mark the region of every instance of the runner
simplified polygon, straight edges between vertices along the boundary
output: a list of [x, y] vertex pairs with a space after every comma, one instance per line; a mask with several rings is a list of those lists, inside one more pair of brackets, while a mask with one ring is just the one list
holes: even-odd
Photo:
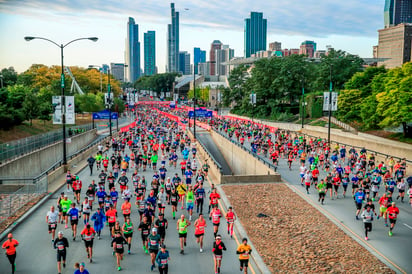
[[177, 207], [179, 198], [178, 192], [177, 194], [175, 187], [174, 189], [173, 187], [170, 195], [170, 199], [172, 210], [172, 215], [173, 219], [175, 219], [175, 215], [177, 211]]
[[369, 239], [368, 236], [368, 232], [371, 232], [372, 230], [372, 220], [373, 222], [374, 213], [371, 208], [370, 206], [366, 205], [361, 215], [361, 217], [363, 220], [365, 231], [365, 239], [366, 241]]
[[213, 224], [214, 232], [214, 237], [216, 237], [218, 232], [218, 230], [220, 223], [221, 214], [220, 210], [216, 205], [214, 208], [213, 206], [211, 213], [210, 211], [209, 219], [211, 219]]
[[61, 267], [65, 268], [66, 266], [66, 258], [67, 252], [66, 250], [69, 246], [68, 239], [63, 236], [63, 232], [61, 231], [58, 232], [58, 236], [54, 241], [54, 248], [57, 249], [57, 265], [58, 273], [61, 274]]
[[166, 246], [163, 244], [159, 247], [161, 247], [161, 250], [157, 253], [156, 260], [157, 264], [158, 262], [158, 267], [160, 274], [168, 274], [168, 260], [170, 260], [169, 252], [166, 250]]
[[392, 202], [390, 207], [387, 208], [387, 213], [389, 218], [390, 226], [389, 233], [388, 231], [389, 236], [392, 236], [393, 234], [393, 232], [392, 232], [397, 220], [397, 217], [399, 214], [400, 213], [398, 207], [396, 207], [396, 203], [394, 202]]
[[76, 199], [78, 204], [80, 204], [80, 195], [82, 187], [82, 181], [78, 178], [80, 177], [76, 176], [74, 182], [73, 180], [72, 187], [74, 192], [74, 196]]
[[81, 211], [83, 214], [83, 221], [85, 225], [88, 223], [89, 223], [91, 208], [91, 206], [87, 196], [86, 196], [84, 201], [81, 206]]
[[81, 232], [81, 236], [85, 244], [86, 252], [87, 252], [90, 263], [92, 263], [93, 247], [93, 242], [96, 231], [91, 227], [89, 223], [87, 223], [85, 227]]
[[196, 212], [199, 213], [203, 213], [203, 207], [205, 194], [206, 194], [204, 189], [203, 187], [203, 183], [200, 183], [195, 191], [196, 201]]
[[178, 194], [179, 194], [179, 201], [181, 201], [182, 205], [181, 204], [181, 209], [185, 208], [184, 207], [184, 200], [187, 189], [185, 184], [182, 182], [180, 182], [176, 189]]
[[130, 254], [131, 253], [130, 248], [131, 250], [131, 245], [133, 234], [133, 225], [131, 222], [130, 217], [128, 217], [125, 222], [122, 228], [125, 239], [126, 238], [128, 246], [128, 254]]
[[152, 232], [148, 237], [148, 242], [149, 250], [151, 258], [151, 271], [153, 271], [155, 267], [155, 263], [156, 255], [158, 254], [160, 242], [160, 235], [157, 234], [157, 230], [156, 228], [152, 228]]
[[116, 208], [115, 210], [112, 204], [110, 205], [110, 209], [106, 211], [105, 215], [108, 222], [110, 233], [110, 235], [113, 239], [114, 235], [112, 233], [112, 229], [115, 225], [116, 221], [117, 212]]
[[180, 246], [180, 250], [181, 248], [180, 254], [184, 254], [184, 246], [186, 246], [187, 232], [187, 227], [191, 225], [190, 221], [187, 220], [183, 214], [182, 214], [180, 219], [177, 222], [177, 228], [179, 236]]
[[215, 242], [213, 244], [212, 253], [213, 251], [214, 262], [214, 266], [215, 274], [220, 273], [221, 261], [222, 263], [223, 250], [226, 250], [226, 248], [224, 244], [221, 240], [221, 236], [217, 234]]
[[359, 187], [358, 192], [356, 192], [354, 197], [356, 208], [356, 220], [359, 220], [359, 218], [358, 216], [362, 207], [363, 200], [365, 200], [365, 193]]
[[165, 239], [166, 234], [166, 230], [168, 226], [168, 221], [164, 218], [164, 214], [162, 213], [160, 213], [157, 220], [156, 220], [154, 224], [155, 228], [157, 228], [157, 232], [160, 237], [161, 238], [160, 243], [163, 244]]
[[206, 221], [204, 218], [202, 212], [201, 214], [200, 212], [199, 217], [194, 223], [195, 231], [196, 242], [199, 244], [200, 248], [200, 253], [204, 252], [203, 251], [203, 241], [204, 237], [205, 229], [207, 226]]
[[16, 248], [19, 244], [19, 242], [15, 239], [13, 239], [13, 237], [12, 233], [9, 233], [7, 237], [7, 240], [3, 243], [2, 248], [5, 249], [6, 249], [6, 255], [11, 265], [12, 271], [13, 274], [15, 273], [16, 266], [15, 262], [16, 258]]
[[100, 208], [97, 208], [97, 210], [93, 215], [91, 218], [92, 221], [94, 221], [94, 230], [96, 231], [99, 241], [101, 238], [101, 232], [104, 227], [104, 223], [106, 222], [106, 217], [105, 215]]
[[127, 197], [121, 207], [122, 212], [123, 212], [124, 219], [126, 222], [126, 219], [130, 219], [131, 210], [132, 204], [130, 203], [128, 198]]
[[52, 235], [52, 244], [55, 238], [55, 231], [57, 227], [57, 223], [59, 215], [57, 211], [56, 213], [54, 206], [51, 206], [50, 211], [47, 213], [46, 218], [46, 222], [48, 225], [48, 233]]
[[68, 199], [67, 195], [64, 195], [64, 197], [61, 201], [60, 199], [60, 203], [62, 210], [62, 216], [64, 220], [65, 224], [65, 227], [67, 230], [68, 226], [68, 218], [67, 213], [70, 208], [72, 201]]
[[77, 208], [75, 203], [72, 203], [71, 206], [72, 207], [68, 210], [67, 215], [70, 216], [70, 219], [72, 231], [73, 240], [74, 242], [77, 234], [77, 227], [79, 218], [81, 218], [81, 213], [79, 209]]
[[138, 230], [141, 231], [141, 235], [143, 247], [144, 252], [147, 253], [148, 253], [148, 244], [147, 239], [149, 235], [150, 229], [150, 224], [146, 216], [143, 216], [143, 220], [139, 225]]
[[192, 219], [193, 210], [194, 206], [194, 195], [193, 191], [192, 186], [189, 185], [188, 190], [186, 194], [186, 203], [187, 209], [189, 216], [189, 221], [193, 220]]
[[114, 251], [114, 252], [116, 255], [116, 259], [118, 270], [119, 271], [122, 269], [120, 263], [122, 259], [123, 261], [124, 245], [125, 244], [127, 244], [127, 242], [121, 234], [117, 234], [117, 236], [113, 238], [112, 242], [111, 243], [113, 247]]
[[71, 170], [68, 170], [66, 176], [66, 180], [67, 192], [71, 192], [72, 190], [72, 175], [70, 171]]
[[376, 218], [378, 219], [383, 216], [385, 221], [385, 226], [388, 226], [387, 221], [387, 208], [389, 204], [389, 200], [386, 193], [384, 193], [382, 197], [379, 200], [380, 209], [380, 213], [378, 217]]
[[210, 203], [209, 204], [209, 211], [210, 213], [210, 208], [217, 207], [218, 203], [219, 198], [220, 200], [220, 196], [217, 192], [217, 189], [213, 187], [215, 186], [212, 183], [212, 191], [210, 195], [209, 196]]
[[322, 178], [320, 182], [317, 186], [318, 191], [319, 195], [318, 202], [321, 202], [322, 205], [324, 205], [324, 202], [326, 194], [326, 185], [323, 179]]
[[236, 220], [236, 216], [232, 210], [232, 206], [229, 206], [228, 211], [226, 214], [227, 226], [227, 228], [228, 236], [229, 234], [232, 239], [233, 234], [234, 222]]
[[252, 251], [251, 247], [247, 243], [247, 238], [243, 238], [242, 240], [242, 244], [239, 245], [236, 253], [239, 254], [240, 267], [240, 271], [242, 271], [246, 274], [247, 274], [248, 270], [247, 271], [248, 268], [249, 258]]

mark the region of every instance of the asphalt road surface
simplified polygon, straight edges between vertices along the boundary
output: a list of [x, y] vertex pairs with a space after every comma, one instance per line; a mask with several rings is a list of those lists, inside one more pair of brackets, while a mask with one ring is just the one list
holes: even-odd
[[[351, 196], [351, 185], [350, 183], [345, 199], [342, 195], [343, 190], [341, 186], [338, 193], [340, 198], [331, 200], [328, 192], [326, 196], [325, 205], [319, 207], [324, 210], [338, 222], [344, 225], [354, 233], [360, 242], [371, 250], [372, 253], [381, 255], [391, 262], [389, 264], [395, 271], [399, 272], [412, 273], [412, 257], [410, 252], [412, 244], [412, 209], [408, 202], [409, 198], [405, 194], [405, 202], [403, 203], [396, 199], [398, 192], [396, 189], [393, 196], [400, 211], [396, 225], [393, 231], [393, 236], [389, 238], [388, 234], [389, 228], [384, 226], [384, 220], [382, 219], [373, 221], [373, 230], [369, 234], [369, 241], [364, 241], [364, 228], [362, 220], [355, 220], [355, 214], [356, 210], [353, 198]], [[283, 179], [295, 187], [315, 203], [318, 204], [318, 191], [311, 185], [310, 194], [306, 194], [305, 188], [301, 186], [299, 174], [299, 161], [292, 162], [292, 170], [289, 170], [286, 159], [280, 159], [280, 163], [277, 169]], [[245, 142], [244, 147], [250, 151], [250, 144], [245, 137]], [[320, 169], [320, 179], [325, 177], [326, 173]], [[379, 212], [379, 203], [374, 201], [376, 212]], [[379, 196], [384, 192], [384, 187], [381, 186]]]
[[[47, 226], [45, 219], [51, 205], [56, 205], [58, 194], [66, 190], [64, 186], [20, 225], [13, 233], [14, 237], [21, 243], [17, 248], [16, 273], [57, 273], [56, 256], [56, 250], [52, 248], [51, 237], [48, 233]], [[191, 226], [188, 229], [188, 237], [184, 255], [181, 256], [176, 227], [176, 220], [182, 213], [188, 215], [186, 210], [178, 209], [175, 220], [172, 219], [170, 206], [167, 206], [165, 216], [169, 223], [165, 243], [170, 254], [169, 273], [214, 273], [212, 252], [213, 236], [213, 227], [206, 215], [207, 226], [205, 235], [203, 253], [200, 253], [199, 248], [195, 240], [193, 224], [198, 215], [194, 212]], [[111, 241], [107, 227], [103, 228], [101, 241], [95, 238], [93, 252], [93, 263], [89, 263], [83, 242], [79, 235], [74, 242], [71, 236], [71, 228], [65, 229], [63, 225], [59, 224], [57, 230], [62, 230], [69, 241], [67, 264], [62, 273], [74, 273], [74, 262], [85, 262], [90, 273], [117, 273], [116, 259], [112, 254]], [[139, 215], [137, 211], [137, 207], [133, 206], [131, 218], [135, 230], [132, 243], [131, 254], [125, 253], [124, 259], [121, 263], [122, 269], [119, 273], [158, 273], [157, 267], [154, 272], [150, 272], [150, 256], [143, 252], [140, 233], [137, 229], [139, 222]], [[235, 239], [230, 239], [226, 229], [226, 221], [222, 217], [219, 231], [227, 248], [222, 261], [221, 273], [239, 273], [239, 261], [236, 253], [237, 243]], [[83, 183], [82, 200], [84, 197], [84, 193], [92, 179], [97, 180], [98, 173], [95, 167], [93, 176], [89, 176], [89, 169], [88, 167], [78, 174]], [[9, 273], [10, 266], [6, 257], [3, 253], [0, 257], [0, 273]], [[177, 172], [181, 177], [181, 171], [167, 166], [167, 176], [172, 177]], [[123, 218], [120, 207], [123, 200], [119, 199], [117, 208], [119, 212], [119, 221], [123, 226]], [[139, 172], [148, 179], [152, 177], [153, 171]], [[83, 220], [79, 219], [78, 236], [83, 228]], [[129, 169], [127, 173], [130, 181], [129, 186], [133, 185], [130, 179], [133, 170]], [[209, 182], [204, 182], [206, 192], [210, 191]], [[204, 207], [204, 215], [208, 209], [208, 201]], [[73, 193], [69, 192], [68, 197], [73, 200]], [[130, 201], [134, 204], [135, 198]], [[181, 158], [180, 152], [178, 164]]]

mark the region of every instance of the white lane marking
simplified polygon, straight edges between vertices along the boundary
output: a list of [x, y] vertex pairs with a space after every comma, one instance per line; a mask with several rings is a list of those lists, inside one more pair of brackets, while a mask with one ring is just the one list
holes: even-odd
[[405, 223], [404, 224], [404, 225], [411, 229], [412, 229], [412, 227]]

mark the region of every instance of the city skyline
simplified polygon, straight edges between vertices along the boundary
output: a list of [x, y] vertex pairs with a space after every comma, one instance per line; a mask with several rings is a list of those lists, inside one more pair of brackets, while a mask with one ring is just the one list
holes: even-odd
[[[139, 40], [143, 42], [143, 33], [149, 30], [154, 30], [158, 33], [156, 41], [156, 51], [158, 71], [164, 73], [167, 59], [166, 41], [167, 24], [170, 24], [170, 4], [162, 1], [152, 1], [148, 3], [138, 0], [135, 7], [131, 9], [125, 1], [120, 1], [116, 7], [101, 2], [101, 7], [89, 2], [86, 8], [85, 3], [76, 0], [69, 6], [57, 2], [38, 0], [29, 1], [23, 0], [14, 2], [6, 0], [0, 3], [0, 25], [5, 32], [6, 42], [0, 45], [0, 67], [14, 66], [18, 72], [23, 72], [35, 63], [50, 65], [59, 65], [58, 51], [54, 55], [49, 46], [40, 42], [27, 46], [22, 38], [26, 35], [46, 37], [58, 43], [69, 41], [74, 38], [92, 36], [100, 37], [98, 43], [91, 45], [80, 43], [70, 47], [65, 52], [65, 61], [66, 65], [86, 67], [91, 63], [124, 63], [125, 39], [124, 25], [128, 17], [134, 17], [139, 27]], [[329, 44], [336, 48], [365, 57], [372, 57], [372, 46], [377, 44], [377, 30], [383, 27], [383, 19], [384, 1], [372, 1], [368, 0], [360, 2], [351, 0], [330, 5], [325, 1], [317, 1], [311, 0], [304, 3], [285, 5], [275, 8], [267, 7], [265, 1], [257, 0], [252, 7], [238, 1], [228, 1], [222, 8], [216, 9], [204, 3], [196, 3], [188, 1], [175, 1], [176, 11], [180, 11], [180, 51], [192, 52], [194, 47], [207, 48], [213, 40], [221, 40], [230, 45], [240, 57], [243, 53], [243, 20], [249, 16], [251, 11], [263, 11], [268, 23], [267, 44], [274, 41], [282, 42], [283, 48], [297, 48], [305, 40], [316, 40], [319, 49], [323, 49]], [[316, 11], [310, 10], [310, 6], [322, 4], [319, 2], [324, 2], [323, 9]], [[240, 8], [235, 11], [229, 7], [232, 5]], [[356, 11], [363, 7], [363, 13]], [[82, 13], [76, 12], [83, 7]], [[55, 20], [51, 25], [50, 20]], [[299, 12], [304, 12], [298, 16]], [[67, 24], [68, 19], [71, 23]]]

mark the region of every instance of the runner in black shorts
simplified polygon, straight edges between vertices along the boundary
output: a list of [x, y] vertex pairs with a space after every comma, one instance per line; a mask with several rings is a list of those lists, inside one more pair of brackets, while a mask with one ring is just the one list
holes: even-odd
[[55, 239], [54, 244], [54, 248], [57, 249], [57, 263], [58, 273], [61, 274], [61, 262], [63, 262], [63, 268], [67, 267], [66, 266], [66, 248], [70, 247], [69, 246], [69, 244], [67, 238], [63, 237], [63, 232], [61, 231], [58, 232], [58, 237]]

